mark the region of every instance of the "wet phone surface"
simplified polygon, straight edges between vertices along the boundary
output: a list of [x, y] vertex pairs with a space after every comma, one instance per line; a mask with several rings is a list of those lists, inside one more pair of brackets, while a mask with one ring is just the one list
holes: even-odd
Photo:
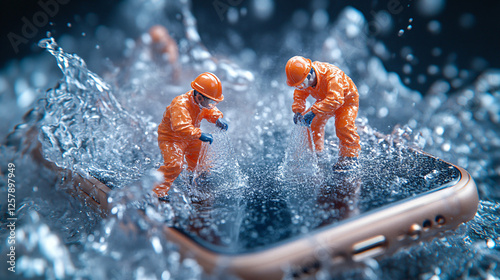
[[241, 195], [228, 194], [221, 197], [210, 197], [193, 203], [194, 208], [189, 217], [182, 218], [173, 226], [201, 246], [220, 254], [241, 254], [255, 252], [273, 247], [312, 234], [316, 231], [328, 228], [351, 221], [370, 212], [385, 208], [456, 184], [461, 179], [460, 171], [455, 167], [441, 160], [408, 148], [405, 148], [360, 158], [359, 165], [355, 172], [333, 172], [330, 163], [319, 167], [323, 172], [317, 176], [282, 181], [277, 177], [267, 176], [266, 180], [250, 178], [249, 183], [254, 191], [246, 191]]

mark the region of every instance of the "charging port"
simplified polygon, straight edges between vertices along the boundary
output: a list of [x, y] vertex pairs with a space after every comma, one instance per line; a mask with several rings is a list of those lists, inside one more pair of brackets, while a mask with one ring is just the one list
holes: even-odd
[[382, 254], [385, 250], [386, 244], [386, 240], [385, 236], [381, 235], [376, 236], [371, 238], [357, 243], [353, 245], [353, 261], [357, 261], [361, 260], [365, 258], [372, 257]]

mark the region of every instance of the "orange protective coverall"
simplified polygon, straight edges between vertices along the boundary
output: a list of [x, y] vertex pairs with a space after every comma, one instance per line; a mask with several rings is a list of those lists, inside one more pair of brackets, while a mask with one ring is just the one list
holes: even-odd
[[[355, 123], [359, 106], [359, 95], [356, 87], [352, 80], [341, 70], [337, 67], [328, 63], [314, 61], [312, 65], [316, 73], [317, 79], [317, 84], [313, 87], [309, 87], [303, 90], [294, 90], [294, 101], [292, 105], [293, 112], [304, 114], [311, 110], [316, 115], [311, 123], [311, 127], [313, 134], [313, 141], [317, 152], [321, 152], [324, 148], [324, 128], [327, 122], [331, 117], [335, 116], [335, 120], [336, 134], [340, 141], [340, 148], [339, 155], [349, 157], [358, 157], [360, 149], [359, 137]], [[317, 100], [309, 110], [305, 111], [306, 99], [310, 95]]]
[[198, 104], [194, 101], [193, 89], [185, 94], [175, 97], [170, 105], [167, 107], [162, 120], [158, 128], [158, 143], [163, 156], [164, 164], [157, 170], [163, 173], [165, 181], [154, 188], [154, 192], [160, 197], [166, 196], [172, 184], [182, 171], [185, 157], [188, 165], [188, 170], [192, 171], [196, 168], [201, 148], [202, 142], [200, 139], [202, 132], [200, 128], [200, 123], [204, 119], [212, 123], [216, 123], [217, 119], [222, 118], [223, 114], [215, 107], [212, 109], [200, 108]]

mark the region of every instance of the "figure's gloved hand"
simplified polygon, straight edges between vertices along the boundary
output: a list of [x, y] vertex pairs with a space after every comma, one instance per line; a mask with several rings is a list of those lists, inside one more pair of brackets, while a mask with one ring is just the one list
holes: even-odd
[[209, 144], [212, 144], [213, 140], [213, 136], [211, 134], [207, 133], [202, 133], [200, 138], [199, 139], [204, 142], [209, 142]]
[[304, 117], [300, 114], [302, 113], [295, 113], [295, 114], [293, 118], [294, 123], [296, 124], [300, 124], [302, 122], [303, 118]]
[[216, 120], [216, 126], [222, 130], [223, 130], [227, 131], [228, 129], [228, 125], [225, 121], [220, 118]]
[[315, 114], [311, 111], [309, 112], [303, 116], [303, 122], [306, 126], [310, 126], [312, 121], [315, 116]]

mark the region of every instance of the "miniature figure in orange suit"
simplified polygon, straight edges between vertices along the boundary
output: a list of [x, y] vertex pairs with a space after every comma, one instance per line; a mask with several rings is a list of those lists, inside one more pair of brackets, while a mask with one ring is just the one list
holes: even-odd
[[[335, 168], [345, 169], [349, 169], [356, 166], [360, 150], [359, 137], [355, 123], [359, 106], [359, 95], [356, 87], [352, 80], [341, 70], [337, 67], [328, 63], [314, 61], [300, 56], [296, 56], [289, 59], [286, 66], [287, 84], [295, 88], [294, 95], [294, 101], [292, 105], [292, 111], [295, 113], [294, 118], [295, 123], [303, 123], [311, 127], [315, 149], [318, 153], [324, 150], [324, 129], [327, 122], [331, 117], [335, 117], [336, 134], [340, 141], [339, 158]], [[307, 111], [306, 109], [306, 100], [309, 95], [317, 100]]]
[[182, 95], [175, 97], [172, 102], [166, 109], [161, 123], [158, 128], [158, 143], [165, 163], [157, 170], [162, 172], [165, 180], [154, 188], [154, 191], [161, 200], [168, 200], [168, 193], [172, 184], [182, 171], [185, 157], [189, 171], [193, 171], [196, 168], [202, 144], [202, 142], [207, 142], [212, 143], [213, 139], [212, 135], [201, 131], [200, 126], [201, 121], [205, 119], [211, 123], [215, 123], [217, 127], [227, 130], [228, 126], [222, 119], [223, 115], [214, 105], [223, 100], [222, 89], [221, 83], [217, 76], [212, 73], [206, 72], [197, 77], [191, 84], [192, 90]]
[[158, 25], [154, 25], [149, 30], [149, 34], [152, 40], [154, 49], [164, 55], [168, 55], [168, 60], [170, 64], [173, 68], [173, 80], [178, 82], [180, 74], [180, 66], [178, 62], [179, 53], [178, 46], [176, 42], [169, 34], [168, 30], [164, 26]]
[[157, 44], [160, 52], [164, 53], [169, 55], [168, 59], [170, 64], [176, 64], [178, 59], [179, 54], [178, 49], [177, 43], [172, 38], [169, 34], [167, 29], [159, 24], [154, 26], [149, 29], [149, 34], [153, 42], [153, 43]]

